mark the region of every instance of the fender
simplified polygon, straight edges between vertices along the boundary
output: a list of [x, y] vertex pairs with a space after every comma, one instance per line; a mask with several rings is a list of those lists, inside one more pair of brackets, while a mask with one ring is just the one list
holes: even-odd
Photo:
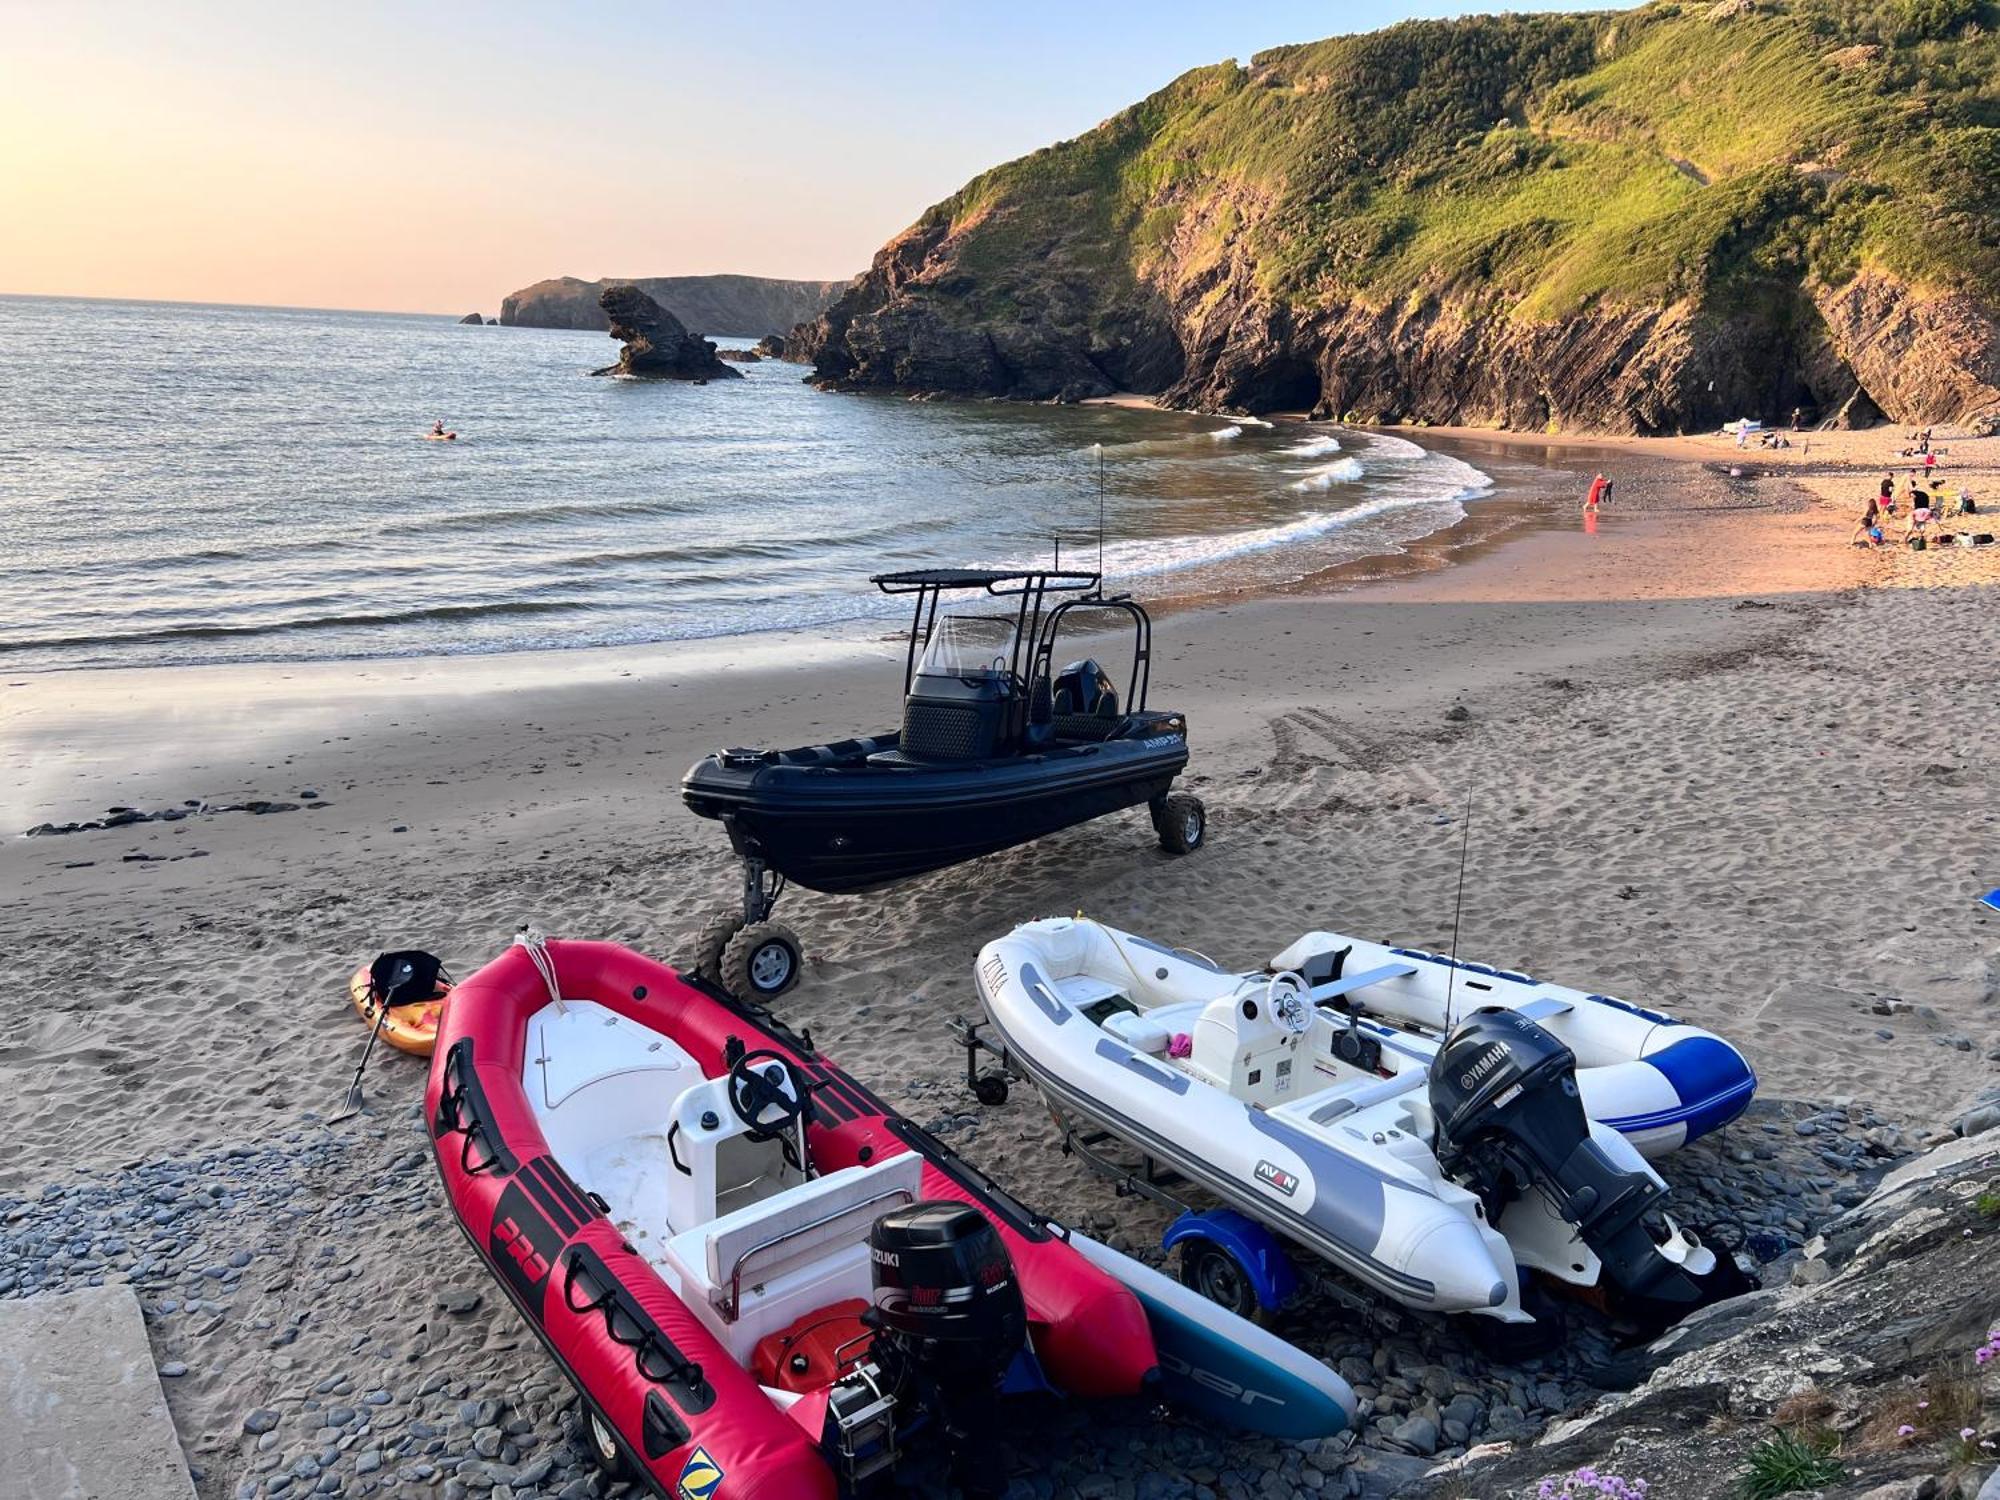
[[1207, 1239], [1238, 1262], [1251, 1282], [1261, 1308], [1274, 1313], [1294, 1299], [1299, 1289], [1298, 1273], [1278, 1240], [1267, 1228], [1233, 1209], [1220, 1208], [1203, 1212], [1185, 1211], [1164, 1232], [1161, 1248], [1168, 1250], [1188, 1239]]

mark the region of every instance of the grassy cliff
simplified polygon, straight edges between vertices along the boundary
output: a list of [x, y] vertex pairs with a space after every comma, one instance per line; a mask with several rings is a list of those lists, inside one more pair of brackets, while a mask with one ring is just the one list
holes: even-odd
[[[1605, 13], [1414, 22], [1193, 71], [1087, 134], [983, 173], [898, 238], [814, 334], [829, 378], [853, 384], [924, 384], [924, 373], [967, 373], [966, 387], [1045, 397], [1128, 383], [1211, 405], [1306, 403], [1390, 415], [1642, 428], [1711, 418], [1694, 390], [1601, 410], [1565, 390], [1562, 359], [1589, 367], [1593, 386], [1636, 361], [1648, 382], [1689, 382], [1735, 404], [1839, 404], [1858, 386], [1885, 409], [1985, 399], [1941, 372], [1901, 371], [1942, 338], [1962, 366], [1993, 358], [1990, 311], [2000, 304], [2000, 14], [1971, 0], [1728, 0]], [[1500, 390], [1489, 375], [1454, 380], [1445, 366], [1497, 358], [1529, 362], [1534, 378]], [[1621, 342], [1625, 359], [1607, 364], [1602, 340]]]

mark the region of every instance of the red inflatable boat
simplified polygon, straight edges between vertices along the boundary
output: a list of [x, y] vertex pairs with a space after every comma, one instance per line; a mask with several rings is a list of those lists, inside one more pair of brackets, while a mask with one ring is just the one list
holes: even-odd
[[672, 1500], [802, 1500], [839, 1495], [890, 1467], [913, 1439], [977, 1465], [998, 1393], [1045, 1388], [1092, 1397], [1134, 1394], [1152, 1383], [1159, 1359], [1141, 1299], [949, 1150], [902, 1118], [781, 1025], [694, 986], [670, 969], [611, 943], [556, 941], [517, 946], [456, 987], [443, 1013], [427, 1091], [427, 1115], [438, 1165], [461, 1229], [582, 1396], [599, 1459]]

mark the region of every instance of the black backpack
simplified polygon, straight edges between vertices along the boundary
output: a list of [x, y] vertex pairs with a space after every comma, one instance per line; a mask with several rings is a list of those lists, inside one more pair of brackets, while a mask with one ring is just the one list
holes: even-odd
[[401, 950], [380, 954], [370, 965], [369, 993], [375, 1002], [395, 1006], [415, 1004], [430, 1000], [435, 995], [443, 969], [442, 962], [435, 956], [419, 950]]

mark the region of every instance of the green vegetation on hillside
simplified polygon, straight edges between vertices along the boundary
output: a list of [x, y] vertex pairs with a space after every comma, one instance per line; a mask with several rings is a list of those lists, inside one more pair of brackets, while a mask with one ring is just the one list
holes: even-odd
[[1151, 282], [1195, 312], [1232, 264], [1269, 298], [1307, 307], [1351, 299], [1380, 306], [1432, 298], [1482, 313], [1547, 321], [1603, 303], [1650, 307], [1688, 298], [1725, 309], [1809, 278], [1837, 286], [1871, 265], [1923, 287], [2000, 291], [2000, 13], [1977, 0], [1764, 0], [1738, 11], [1703, 0], [1624, 12], [1411, 22], [1381, 32], [1295, 46], [1192, 72], [1086, 135], [987, 172], [925, 218], [950, 222], [975, 312], [1007, 313], [1007, 282], [1022, 273]]

